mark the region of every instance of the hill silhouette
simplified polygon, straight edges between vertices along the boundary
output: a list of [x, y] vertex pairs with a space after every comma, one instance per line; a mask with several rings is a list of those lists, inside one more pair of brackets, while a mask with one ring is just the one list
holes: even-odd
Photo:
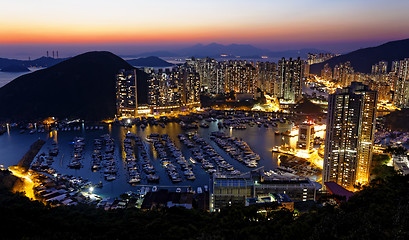
[[[0, 89], [0, 119], [34, 119], [52, 116], [63, 118], [80, 118], [90, 120], [98, 120], [113, 117], [116, 111], [115, 101], [116, 97], [115, 92], [115, 76], [120, 69], [133, 69], [133, 67], [119, 57], [109, 52], [88, 52], [69, 59], [46, 69], [40, 70], [17, 78]], [[147, 96], [147, 76], [143, 71], [137, 70], [138, 86], [138, 100], [142, 103], [146, 102]]]
[[352, 65], [356, 72], [370, 73], [372, 65], [377, 63], [380, 61], [388, 61], [388, 68], [390, 70], [391, 62], [395, 60], [401, 60], [405, 58], [409, 57], [409, 39], [388, 42], [379, 46], [375, 47], [365, 48], [361, 49], [342, 55], [333, 58], [326, 61], [322, 63], [314, 64], [310, 66], [310, 72], [314, 74], [319, 74], [324, 65], [328, 63], [331, 68], [340, 63], [350, 61]]
[[148, 57], [135, 59], [127, 60], [127, 62], [133, 66], [150, 67], [169, 67], [175, 65], [166, 61], [154, 56], [150, 56]]

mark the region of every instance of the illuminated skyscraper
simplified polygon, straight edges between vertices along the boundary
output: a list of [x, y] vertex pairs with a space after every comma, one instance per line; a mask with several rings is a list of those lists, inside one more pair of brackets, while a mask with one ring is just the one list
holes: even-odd
[[326, 63], [321, 71], [321, 78], [322, 78], [327, 81], [332, 81], [333, 77], [332, 79], [332, 70], [328, 63]]
[[264, 62], [257, 62], [256, 64], [257, 80], [257, 88], [258, 88], [262, 91], [271, 95], [276, 96], [278, 95], [276, 80], [277, 72], [277, 67], [276, 63]]
[[178, 68], [171, 69], [173, 70], [167, 69], [164, 70], [160, 69], [156, 72], [151, 72], [151, 77], [148, 81], [149, 92], [148, 93], [148, 102], [152, 109], [156, 110], [155, 109], [159, 107], [180, 106], [181, 104], [181, 100], [182, 86], [180, 78], [181, 73]]
[[226, 64], [225, 62], [221, 62], [216, 65], [216, 76], [212, 80], [210, 83], [209, 92], [215, 94], [224, 94], [225, 92], [225, 80], [226, 68]]
[[372, 65], [372, 72], [371, 70], [372, 75], [382, 74], [386, 74], [387, 72], [388, 62], [384, 61], [380, 61], [379, 63]]
[[399, 65], [396, 63], [393, 64], [392, 70], [395, 71], [396, 77], [396, 82], [394, 98], [394, 102], [395, 106], [402, 107], [409, 107], [409, 58], [406, 58], [406, 59], [399, 61]]
[[185, 64], [183, 68], [180, 70], [181, 74], [181, 78], [183, 86], [182, 93], [182, 103], [187, 105], [194, 104], [199, 104], [200, 102], [200, 91], [201, 87], [200, 76], [198, 72], [193, 68], [195, 67], [191, 67]]
[[231, 60], [226, 67], [225, 78], [225, 93], [228, 93], [232, 91], [236, 93], [248, 93], [255, 94], [257, 86], [256, 69], [254, 66], [246, 61], [241, 61]]
[[333, 78], [335, 81], [343, 87], [346, 87], [351, 84], [352, 80], [354, 76], [354, 70], [349, 61], [348, 62], [342, 63], [334, 67]]
[[136, 69], [127, 71], [121, 69], [120, 72], [116, 77], [116, 101], [117, 115], [121, 117], [134, 117], [137, 112], [137, 76]]
[[295, 102], [299, 100], [302, 96], [302, 87], [304, 75], [304, 61], [299, 58], [295, 60], [290, 59], [286, 61], [283, 57], [278, 63], [278, 85], [279, 97], [286, 101]]
[[336, 93], [330, 95], [328, 103], [328, 113], [323, 172], [323, 182], [335, 182], [347, 189], [353, 189], [353, 186], [359, 183], [366, 183], [369, 179], [369, 168], [371, 163], [374, 137], [376, 113], [377, 97], [377, 92], [370, 90], [368, 86], [357, 82], [352, 82], [351, 86], [346, 87], [342, 89], [338, 89]]

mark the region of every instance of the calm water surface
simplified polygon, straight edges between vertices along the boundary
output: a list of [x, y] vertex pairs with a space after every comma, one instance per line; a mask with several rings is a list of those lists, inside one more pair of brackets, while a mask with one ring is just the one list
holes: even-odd
[[16, 72], [18, 73], [10, 72], [1, 72], [0, 70], [0, 88], [2, 87], [16, 78], [23, 75], [31, 73], [35, 71], [43, 69], [44, 68], [28, 68], [32, 71], [30, 72]]

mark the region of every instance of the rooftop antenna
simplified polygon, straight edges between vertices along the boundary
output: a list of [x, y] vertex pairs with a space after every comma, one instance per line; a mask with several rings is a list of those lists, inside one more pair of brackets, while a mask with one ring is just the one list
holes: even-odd
[[54, 51], [52, 51], [52, 55], [54, 59]]
[[46, 51], [47, 59], [49, 57], [49, 53], [50, 52]]
[[58, 51], [56, 51], [56, 56], [58, 59]]

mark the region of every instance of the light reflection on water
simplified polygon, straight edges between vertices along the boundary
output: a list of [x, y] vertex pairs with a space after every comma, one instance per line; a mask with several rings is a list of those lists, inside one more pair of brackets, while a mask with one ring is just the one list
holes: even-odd
[[[19, 134], [20, 129], [11, 129], [10, 134], [5, 134], [0, 137], [0, 163], [6, 167], [17, 164], [33, 142], [39, 138], [46, 140], [46, 143], [40, 152], [47, 152], [51, 147], [52, 140], [57, 141], [60, 151], [58, 156], [54, 158], [53, 166], [59, 173], [85, 178], [95, 183], [102, 181], [105, 186], [101, 189], [95, 189], [95, 193], [99, 194], [105, 197], [115, 197], [127, 191], [136, 191], [141, 186], [132, 186], [127, 183], [127, 173], [124, 159], [123, 146], [123, 141], [125, 138], [125, 134], [129, 131], [140, 136], [144, 143], [145, 148], [160, 178], [160, 186], [178, 187], [185, 186], [183, 187], [191, 186], [195, 189], [197, 186], [209, 185], [209, 175], [197, 164], [192, 168], [196, 176], [196, 181], [186, 181], [176, 184], [172, 184], [160, 162], [157, 158], [156, 152], [150, 143], [146, 142], [146, 138], [150, 133], [168, 134], [176, 146], [180, 148], [187, 159], [191, 157], [191, 151], [178, 140], [177, 135], [185, 132], [178, 123], [168, 123], [164, 129], [160, 126], [147, 126], [145, 129], [135, 126], [128, 128], [112, 125], [105, 126], [103, 130], [86, 130], [84, 125], [80, 131], [74, 131], [62, 132], [53, 131], [49, 133]], [[252, 127], [248, 125], [246, 130], [222, 129], [226, 134], [246, 141], [253, 151], [259, 154], [261, 158], [259, 162], [259, 166], [264, 166], [266, 171], [277, 167], [277, 156], [271, 152], [272, 147], [281, 145], [285, 143], [295, 147], [296, 138], [283, 137], [274, 133], [277, 129], [282, 132], [292, 127], [288, 125], [278, 123], [278, 128], [273, 128], [257, 127], [257, 125]], [[117, 160], [118, 171], [117, 180], [110, 182], [104, 181], [103, 174], [99, 172], [91, 172], [91, 158], [94, 147], [93, 143], [95, 138], [99, 138], [102, 134], [110, 134], [115, 140], [115, 156]], [[208, 123], [210, 128], [200, 128], [196, 130], [209, 144], [237, 169], [244, 173], [251, 170], [240, 163], [231, 158], [210, 139], [211, 131], [218, 131], [217, 121]], [[80, 169], [70, 169], [67, 167], [73, 150], [72, 141], [75, 136], [85, 137], [85, 147], [83, 163], [84, 167]], [[142, 184], [146, 184], [145, 180]]]

